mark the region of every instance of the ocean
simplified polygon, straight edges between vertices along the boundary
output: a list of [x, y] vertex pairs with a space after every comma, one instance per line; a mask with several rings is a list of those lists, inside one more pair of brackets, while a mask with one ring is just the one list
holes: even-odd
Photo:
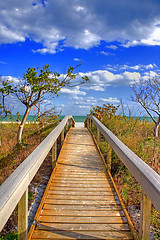
[[[16, 115], [12, 115], [7, 117], [2, 117], [1, 115], [0, 119], [0, 122], [18, 122], [17, 117]], [[86, 120], [86, 116], [73, 116], [73, 117], [76, 123], [77, 122], [84, 122]], [[32, 122], [36, 121], [37, 116], [31, 115], [29, 115], [27, 119], [27, 122]], [[64, 118], [64, 116], [60, 116], [60, 118], [59, 116], [60, 120]], [[22, 115], [21, 118], [22, 120]]]
[[[0, 119], [0, 122], [18, 122], [17, 117], [16, 115], [12, 115], [7, 117], [2, 117], [1, 115]], [[77, 122], [83, 122], [85, 121], [87, 116], [73, 116], [73, 117], [76, 123]], [[27, 122], [32, 122], [36, 121], [37, 116], [31, 115], [29, 115], [27, 119]], [[152, 122], [152, 119], [149, 117], [139, 117], [139, 120], [143, 121]], [[59, 118], [60, 120], [64, 118], [64, 116], [60, 116]], [[22, 120], [22, 115], [21, 118]], [[155, 118], [156, 120], [156, 117]]]

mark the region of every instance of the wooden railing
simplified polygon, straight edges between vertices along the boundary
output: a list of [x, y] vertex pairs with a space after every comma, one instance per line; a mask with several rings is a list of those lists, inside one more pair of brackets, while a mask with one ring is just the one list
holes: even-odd
[[[150, 167], [124, 144], [108, 129], [94, 116], [88, 116], [85, 123], [86, 127], [91, 130], [95, 125], [97, 129], [97, 134], [96, 139], [98, 144], [100, 141], [100, 133], [104, 136], [108, 143], [108, 148], [112, 148], [119, 158], [123, 163], [138, 182], [142, 188], [143, 192], [141, 204], [140, 228], [139, 233], [139, 240], [150, 240], [150, 230], [151, 208], [151, 202], [160, 213], [160, 176]], [[107, 156], [107, 163], [108, 169], [111, 169], [111, 153], [109, 159]], [[110, 152], [112, 151], [107, 151]]]
[[32, 180], [35, 175], [52, 147], [52, 167], [54, 168], [57, 157], [57, 139], [61, 134], [61, 145], [63, 144], [64, 138], [64, 134], [65, 128], [69, 128], [70, 126], [74, 126], [75, 123], [72, 116], [66, 116], [59, 124], [41, 143], [19, 166], [6, 180], [0, 187], [0, 231], [1, 231], [18, 203], [18, 240], [23, 240], [27, 239], [28, 225], [28, 187]]

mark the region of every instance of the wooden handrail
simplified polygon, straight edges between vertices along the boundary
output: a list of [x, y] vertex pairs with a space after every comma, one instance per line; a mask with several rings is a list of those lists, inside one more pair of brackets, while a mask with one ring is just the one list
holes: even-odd
[[68, 121], [74, 126], [74, 121], [72, 117], [73, 116], [66, 116], [59, 124], [41, 143], [19, 166], [6, 180], [0, 187], [0, 231], [2, 230], [5, 224], [20, 200], [22, 201], [23, 196], [27, 190], [30, 183], [49, 152], [59, 136], [64, 129]]
[[138, 237], [139, 240], [150, 240], [150, 232], [151, 210], [151, 204], [152, 202], [159, 212], [160, 210], [160, 176], [150, 167], [124, 144], [108, 129], [94, 116], [88, 116], [85, 122], [85, 126], [90, 130], [95, 124], [97, 128], [97, 136], [96, 136], [98, 145], [100, 142], [100, 132], [104, 136], [108, 143], [107, 146], [108, 151], [107, 162], [108, 172], [111, 168], [111, 148], [113, 149], [119, 158], [128, 169], [138, 182], [143, 190], [141, 203], [140, 220], [139, 236]]
[[140, 158], [133, 152], [123, 143], [108, 129], [94, 116], [88, 116], [87, 118], [92, 120], [93, 122], [97, 127], [115, 152], [121, 160], [138, 182], [141, 186], [143, 190], [150, 199], [159, 212], [160, 210], [160, 176], [150, 167]]

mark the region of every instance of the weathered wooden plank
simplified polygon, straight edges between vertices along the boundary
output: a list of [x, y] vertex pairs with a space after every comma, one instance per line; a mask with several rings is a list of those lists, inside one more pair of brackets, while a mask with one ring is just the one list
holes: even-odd
[[85, 196], [69, 195], [56, 195], [47, 193], [49, 194], [46, 197], [46, 199], [66, 200], [84, 200], [82, 201], [89, 200], [104, 200], [102, 201], [109, 200], [115, 200], [115, 196], [114, 195], [104, 196], [97, 196], [99, 195], [91, 196]]
[[82, 171], [90, 173], [93, 172], [105, 172], [105, 169], [101, 168], [103, 167], [92, 166], [88, 167], [90, 166], [86, 166], [82, 167], [82, 164], [80, 165], [75, 166], [77, 165], [68, 165], [70, 164], [66, 165], [68, 164], [59, 166], [59, 170], [62, 171], [72, 171], [77, 172], [75, 171], [80, 172]]
[[123, 217], [125, 216], [123, 212], [117, 211], [108, 211], [100, 210], [96, 211], [92, 210], [88, 211], [87, 209], [87, 211], [81, 210], [69, 210], [63, 209], [65, 210], [61, 209], [57, 210], [58, 209], [50, 210], [44, 210], [44, 208], [41, 212], [41, 215], [45, 215], [52, 216], [50, 215], [57, 216], [88, 216], [93, 217], [98, 216], [100, 217], [105, 216], [109, 217], [107, 216], [123, 216]]
[[145, 193], [142, 194], [141, 207], [140, 223], [139, 236], [139, 240], [150, 240], [150, 230], [151, 214], [151, 201]]
[[55, 190], [59, 190], [63, 191], [61, 190], [68, 191], [72, 191], [76, 192], [74, 191], [81, 192], [79, 191], [84, 191], [88, 192], [87, 191], [91, 192], [92, 191], [103, 192], [107, 191], [106, 192], [110, 189], [110, 190], [114, 190], [114, 188], [109, 186], [107, 187], [108, 186], [101, 188], [103, 187], [86, 187], [88, 188], [84, 187], [78, 187], [74, 186], [76, 187], [72, 187], [60, 186], [62, 187], [58, 186], [54, 186], [52, 187], [51, 185], [50, 190], [57, 191]]
[[124, 164], [132, 174], [139, 183], [141, 186], [143, 190], [150, 199], [157, 209], [160, 211], [160, 200], [159, 202], [160, 196], [160, 176], [148, 165], [140, 158], [134, 153], [124, 144], [108, 129], [96, 118], [96, 117], [92, 116], [88, 118], [91, 118], [94, 123], [106, 139], [111, 146], [112, 148]]
[[115, 211], [117, 210], [122, 211], [122, 208], [120, 204], [115, 205], [115, 204], [99, 205], [58, 205], [48, 204], [44, 204], [43, 209], [47, 209], [64, 210], [70, 210], [74, 211], [79, 210], [91, 211], [92, 210], [97, 211], [101, 210], [106, 211]]
[[103, 197], [108, 196], [115, 196], [116, 194], [113, 190], [113, 192], [109, 189], [108, 191], [102, 192], [103, 191], [99, 192], [93, 192], [77, 191], [59, 191], [61, 190], [53, 191], [49, 190], [48, 193], [49, 194], [57, 195], [61, 195], [63, 197], [62, 195], [67, 195], [72, 196], [76, 195], [77, 196], [90, 196], [92, 197], [96, 196], [101, 197], [105, 196]]
[[21, 198], [18, 204], [18, 240], [27, 240], [28, 223], [28, 187], [24, 194]]
[[78, 168], [75, 167], [75, 168], [72, 167], [68, 165], [69, 166], [65, 165], [65, 167], [61, 165], [60, 164], [59, 162], [59, 166], [57, 172], [61, 172], [60, 173], [64, 172], [64, 173], [66, 172], [67, 174], [67, 172], [79, 174], [88, 174], [86, 173], [93, 174], [106, 173], [106, 170], [105, 169], [101, 169], [99, 170], [100, 169], [95, 170], [91, 168], [87, 169], [88, 168], [83, 168], [83, 166], [82, 166]]
[[39, 213], [35, 230], [32, 236], [32, 239], [89, 239], [133, 239], [133, 238], [120, 204], [116, 196], [113, 184], [110, 179], [102, 162], [102, 160], [96, 149], [92, 139], [87, 129], [72, 129], [70, 133], [68, 134], [59, 157], [56, 173], [49, 186], [47, 194], [43, 202], [43, 208]]
[[53, 170], [56, 164], [57, 156], [57, 140], [56, 140], [52, 148], [52, 166]]
[[90, 179], [92, 180], [88, 179], [90, 180], [82, 179], [53, 179], [52, 182], [55, 183], [72, 183], [70, 184], [74, 183], [72, 184], [76, 183], [74, 184], [81, 183], [85, 184], [88, 183], [93, 184], [97, 183], [101, 185], [102, 184], [112, 183], [111, 182], [111, 180], [103, 179], [95, 180], [97, 179]]
[[[70, 182], [66, 183], [60, 182], [56, 183], [55, 181], [55, 183], [53, 182], [51, 186], [54, 187], [54, 186], [65, 187], [72, 187], [72, 188], [74, 187], [79, 188], [83, 188], [84, 186], [84, 184], [82, 183], [68, 183]], [[103, 188], [110, 187], [110, 184], [102, 183], [86, 183], [85, 186], [87, 188], [92, 188], [90, 187], [95, 188]]]
[[61, 175], [57, 175], [53, 178], [56, 180], [82, 180], [86, 179], [87, 180], [92, 180], [90, 181], [95, 180], [93, 181], [105, 180], [106, 178], [105, 174], [104, 176], [99, 175], [98, 177], [98, 175], [94, 176], [93, 175], [89, 176], [87, 175], [89, 174], [85, 175], [79, 175], [79, 177], [76, 173], [76, 175], [68, 174], [67, 175], [62, 173]]
[[91, 239], [105, 239], [110, 240], [121, 239], [125, 240], [129, 239], [133, 239], [133, 237], [131, 233], [126, 231], [127, 232], [121, 231], [123, 232], [117, 231], [110, 232], [106, 231], [75, 231], [77, 232], [69, 231], [52, 231], [35, 230], [32, 239], [62, 239], [72, 240], [77, 239], [86, 239], [84, 240]]
[[94, 223], [90, 224], [81, 223], [79, 224], [73, 223], [75, 224], [67, 223], [44, 223], [42, 222], [37, 224], [37, 229], [46, 230], [54, 231], [56, 229], [61, 229], [69, 231], [104, 231], [129, 231], [129, 228], [127, 224], [102, 224], [104, 223], [98, 224]]
[[50, 204], [62, 204], [66, 205], [70, 204], [77, 205], [90, 205], [94, 204], [96, 205], [100, 205], [104, 204], [102, 205], [113, 204], [117, 204], [117, 201], [115, 200], [110, 199], [108, 200], [70, 200], [72, 199], [68, 200], [64, 200], [50, 199], [46, 198], [45, 201], [45, 203]]
[[123, 218], [120, 216], [113, 217], [115, 216], [109, 217], [97, 217], [99, 216], [93, 217], [85, 217], [73, 216], [75, 217], [69, 216], [48, 216], [40, 215], [39, 220], [39, 222], [44, 222], [57, 223], [55, 222], [62, 223], [95, 223], [99, 224], [103, 223], [107, 224], [114, 223], [126, 223], [127, 221]]
[[72, 116], [66, 116], [56, 128], [44, 139], [41, 143], [15, 170], [0, 187], [0, 220], [1, 218], [0, 225], [0, 232], [13, 211], [17, 205], [19, 201], [28, 187], [28, 186], [46, 157], [62, 130], [65, 126], [67, 122], [71, 117]]

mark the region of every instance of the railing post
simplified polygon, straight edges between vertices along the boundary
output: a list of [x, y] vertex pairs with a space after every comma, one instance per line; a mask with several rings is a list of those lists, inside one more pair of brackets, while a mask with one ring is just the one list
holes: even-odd
[[150, 230], [151, 214], [151, 201], [147, 195], [143, 192], [142, 196], [141, 205], [140, 222], [139, 239], [140, 240], [150, 240]]
[[64, 128], [61, 133], [61, 147], [62, 147], [64, 140]]
[[65, 126], [65, 132], [68, 132], [69, 127], [68, 120]]
[[99, 145], [100, 141], [100, 131], [97, 126], [97, 142]]
[[87, 127], [89, 130], [89, 119], [87, 117]]
[[52, 168], [53, 170], [56, 164], [57, 154], [57, 139], [52, 148]]
[[107, 143], [107, 166], [109, 171], [111, 172], [111, 159], [112, 149], [108, 142]]
[[69, 129], [72, 125], [72, 121], [73, 120], [69, 119]]
[[72, 127], [70, 126], [74, 127], [74, 123], [73, 119], [70, 118], [69, 121], [69, 126]]
[[89, 130], [90, 128], [90, 119], [88, 119], [88, 124], [87, 125]]
[[94, 123], [95, 122], [91, 121], [91, 127], [94, 128]]
[[72, 118], [72, 127], [75, 127], [75, 123]]
[[28, 224], [28, 187], [27, 189], [21, 198], [18, 204], [18, 240], [27, 240]]
[[92, 122], [92, 120], [90, 118], [89, 125], [90, 130], [91, 130]]

